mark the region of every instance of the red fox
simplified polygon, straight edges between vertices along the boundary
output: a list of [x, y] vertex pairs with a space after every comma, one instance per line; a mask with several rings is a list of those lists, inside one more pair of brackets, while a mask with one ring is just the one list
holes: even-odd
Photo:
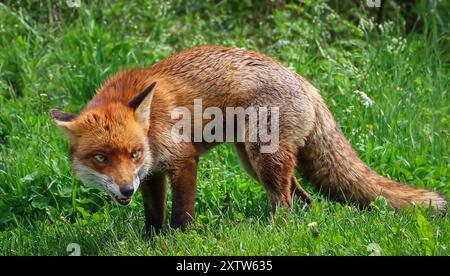
[[[228, 107], [259, 107], [266, 106], [279, 108], [279, 139], [276, 151], [265, 153], [261, 152], [262, 140], [234, 142], [235, 151], [245, 170], [265, 187], [274, 212], [278, 205], [290, 207], [293, 193], [308, 204], [313, 199], [301, 186], [294, 176], [296, 169], [323, 193], [339, 201], [349, 201], [363, 207], [367, 206], [378, 196], [384, 196], [390, 204], [397, 209], [409, 204], [431, 206], [443, 213], [447, 210], [447, 199], [438, 193], [430, 190], [414, 188], [380, 176], [362, 161], [344, 136], [316, 88], [302, 77], [271, 58], [256, 52], [218, 46], [203, 46], [181, 51], [147, 68], [124, 70], [111, 77], [100, 87], [91, 101], [78, 116], [55, 109], [51, 110], [51, 115], [55, 123], [66, 135], [70, 143], [70, 154], [74, 172], [85, 183], [102, 188], [120, 204], [128, 205], [140, 184], [144, 203], [147, 230], [159, 232], [165, 220], [166, 192], [166, 174], [170, 179], [173, 199], [171, 226], [184, 229], [193, 217], [196, 194], [196, 179], [199, 156], [221, 142], [193, 141], [174, 141], [173, 128], [177, 121], [171, 114], [175, 108], [182, 107], [195, 114], [194, 100], [201, 99], [203, 108], [216, 107], [223, 111]], [[243, 131], [248, 134], [253, 130], [247, 125]]]

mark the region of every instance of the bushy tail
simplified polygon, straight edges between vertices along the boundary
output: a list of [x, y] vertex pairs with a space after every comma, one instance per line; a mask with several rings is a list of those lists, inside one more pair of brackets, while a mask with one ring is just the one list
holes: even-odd
[[339, 201], [349, 201], [354, 202], [361, 206], [367, 206], [379, 195], [384, 196], [394, 208], [398, 209], [408, 204], [412, 204], [428, 206], [430, 205], [442, 213], [446, 212], [448, 202], [446, 198], [438, 193], [430, 190], [416, 188], [390, 180], [378, 174], [362, 162], [337, 125], [332, 115], [319, 95], [312, 94], [312, 99], [316, 112], [316, 126], [308, 138], [304, 147], [300, 150], [298, 158], [298, 166], [304, 177], [313, 184], [318, 186], [320, 191]]

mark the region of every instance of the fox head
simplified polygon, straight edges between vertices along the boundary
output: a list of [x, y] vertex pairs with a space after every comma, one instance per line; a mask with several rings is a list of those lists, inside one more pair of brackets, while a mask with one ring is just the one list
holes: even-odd
[[73, 170], [83, 183], [104, 190], [121, 205], [127, 205], [131, 203], [131, 198], [138, 188], [140, 181], [147, 173], [150, 167], [151, 159], [148, 146], [147, 135], [150, 123], [150, 108], [152, 92], [156, 84], [155, 82], [127, 103], [117, 101], [113, 101], [102, 104], [97, 104], [84, 110], [78, 115], [66, 113], [57, 109], [52, 109], [50, 113], [53, 120], [57, 126], [68, 138], [70, 145], [71, 160], [73, 165]]

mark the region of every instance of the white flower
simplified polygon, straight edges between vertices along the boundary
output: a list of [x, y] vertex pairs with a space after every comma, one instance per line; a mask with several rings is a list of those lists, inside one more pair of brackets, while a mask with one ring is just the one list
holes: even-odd
[[404, 49], [406, 44], [406, 39], [401, 37], [399, 39], [395, 38], [392, 38], [391, 42], [388, 46], [387, 44], [387, 51], [392, 54], [397, 54], [401, 53]]
[[359, 22], [359, 26], [358, 26], [360, 30], [365, 31], [372, 31], [374, 28], [374, 23], [371, 17], [368, 21], [367, 19], [361, 18]]
[[367, 107], [371, 107], [373, 104], [374, 103], [373, 100], [368, 97], [367, 94], [362, 91], [356, 90], [355, 89], [354, 93], [359, 96], [359, 100], [362, 102], [363, 106]]

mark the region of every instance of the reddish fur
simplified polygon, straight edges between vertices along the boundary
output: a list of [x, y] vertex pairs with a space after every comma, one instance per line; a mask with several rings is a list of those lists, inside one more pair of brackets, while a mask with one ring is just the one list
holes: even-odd
[[[122, 71], [109, 79], [98, 91], [92, 101], [74, 121], [75, 126], [71, 132], [79, 137], [71, 139], [73, 154], [79, 156], [90, 152], [97, 147], [123, 150], [123, 156], [136, 146], [147, 131], [152, 161], [152, 174], [144, 181], [142, 186], [148, 229], [160, 229], [164, 220], [165, 198], [165, 174], [170, 176], [173, 196], [172, 226], [184, 228], [194, 214], [198, 157], [214, 145], [204, 143], [187, 143], [175, 144], [170, 137], [170, 131], [174, 122], [170, 117], [171, 111], [178, 106], [188, 107], [193, 115], [193, 99], [202, 98], [204, 108], [215, 106], [223, 109], [228, 106], [280, 106], [280, 149], [271, 155], [259, 153], [260, 143], [235, 144], [238, 155], [245, 169], [263, 184], [267, 190], [274, 209], [279, 204], [291, 206], [291, 192], [295, 190], [301, 199], [309, 203], [312, 199], [293, 176], [297, 166], [306, 178], [320, 187], [322, 191], [340, 200], [349, 200], [366, 207], [377, 195], [383, 195], [394, 207], [399, 208], [414, 201], [418, 204], [431, 205], [442, 211], [446, 210], [447, 200], [435, 192], [398, 184], [377, 174], [361, 161], [341, 132], [316, 89], [304, 79], [272, 59], [259, 53], [215, 46], [205, 46], [182, 51], [148, 68]], [[150, 126], [148, 130], [141, 127], [134, 121], [132, 110], [125, 105], [154, 81], [158, 82], [151, 103]], [[111, 168], [98, 168], [88, 163], [93, 168], [118, 178], [125, 177], [133, 165], [118, 156]], [[103, 141], [104, 128], [109, 128], [109, 141]], [[98, 114], [100, 121], [96, 120], [94, 114]]]
[[[143, 148], [142, 137], [146, 135], [136, 122], [130, 108], [118, 103], [114, 102], [91, 108], [94, 103], [88, 106], [76, 119], [76, 124], [71, 125], [71, 131], [78, 136], [71, 144], [72, 157], [75, 157], [98, 172], [110, 176], [119, 186], [127, 184], [133, 181], [133, 173], [136, 168], [136, 164], [130, 160], [129, 156], [132, 151], [137, 148]], [[100, 165], [91, 158], [96, 152], [106, 152], [110, 157], [107, 166]], [[138, 165], [142, 160], [141, 156], [137, 161]], [[133, 129], [133, 131], [128, 131], [128, 129]]]

